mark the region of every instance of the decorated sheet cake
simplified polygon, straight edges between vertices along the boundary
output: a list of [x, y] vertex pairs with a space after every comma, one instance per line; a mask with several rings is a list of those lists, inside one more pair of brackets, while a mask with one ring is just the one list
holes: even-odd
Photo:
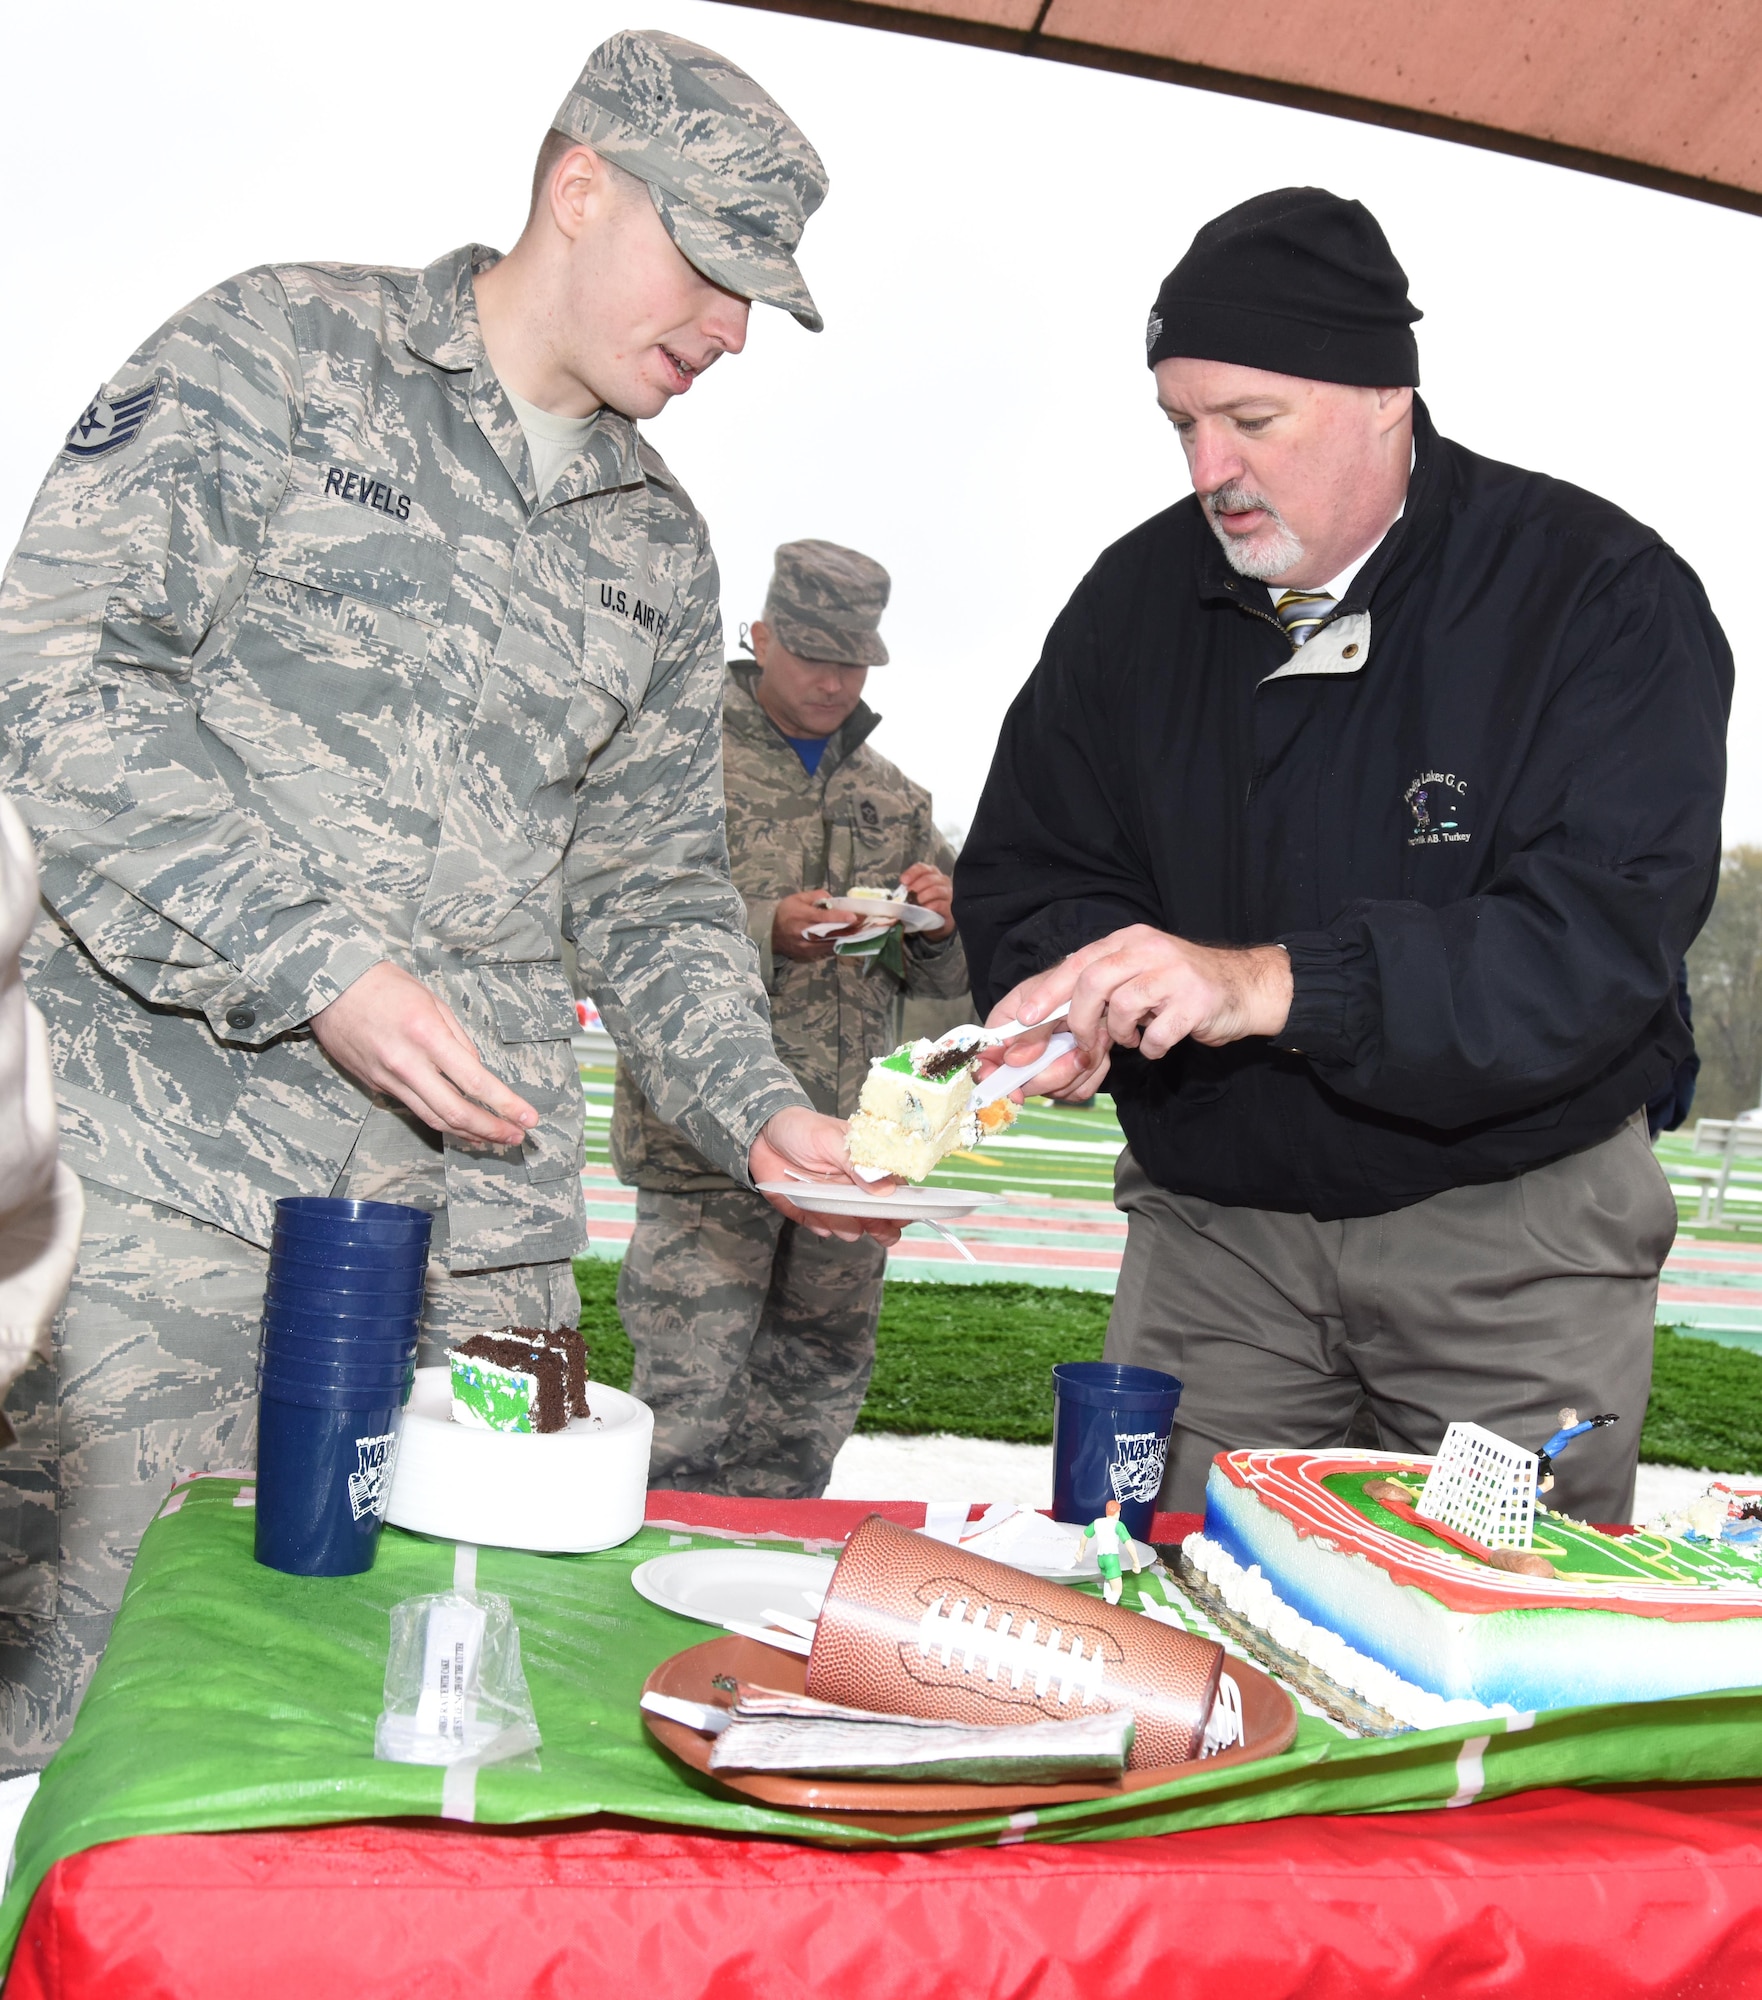
[[1698, 1515], [1616, 1537], [1537, 1505], [1527, 1550], [1492, 1550], [1417, 1516], [1431, 1460], [1343, 1449], [1325, 1453], [1244, 1450], [1219, 1455], [1210, 1471], [1204, 1528], [1182, 1546], [1191, 1574], [1233, 1612], [1332, 1679], [1410, 1726], [1428, 1727], [1474, 1715], [1659, 1698], [1762, 1684], [1762, 1570], [1757, 1495], [1718, 1487]]

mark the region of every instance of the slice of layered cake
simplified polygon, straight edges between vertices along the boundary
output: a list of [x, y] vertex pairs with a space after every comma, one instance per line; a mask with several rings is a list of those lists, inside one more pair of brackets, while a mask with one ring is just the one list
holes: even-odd
[[852, 1164], [915, 1181], [924, 1179], [944, 1155], [974, 1145], [982, 1132], [996, 1133], [1013, 1124], [1017, 1107], [1006, 1097], [975, 1111], [972, 1105], [977, 1073], [974, 1049], [964, 1043], [919, 1039], [873, 1061], [850, 1125], [849, 1154]]
[[512, 1328], [476, 1334], [449, 1350], [453, 1421], [515, 1434], [561, 1431], [572, 1418], [588, 1416], [584, 1346], [576, 1329]]

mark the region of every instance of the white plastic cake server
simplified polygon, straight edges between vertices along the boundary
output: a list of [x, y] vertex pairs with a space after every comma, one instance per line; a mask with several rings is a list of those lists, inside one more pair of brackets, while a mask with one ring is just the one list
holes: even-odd
[[968, 1047], [976, 1051], [1022, 1038], [1068, 1016], [1070, 1004], [1067, 1000], [1047, 1015], [1044, 1021], [1031, 1026], [1014, 1020], [989, 1028], [969, 1023], [948, 1031], [931, 1045], [934, 1052], [957, 1047]]
[[1066, 1030], [1053, 1035], [1046, 1048], [1038, 1057], [1025, 1064], [1004, 1064], [989, 1074], [975, 1089], [971, 1102], [973, 1109], [978, 1110], [1017, 1090], [1078, 1045], [1075, 1036]]

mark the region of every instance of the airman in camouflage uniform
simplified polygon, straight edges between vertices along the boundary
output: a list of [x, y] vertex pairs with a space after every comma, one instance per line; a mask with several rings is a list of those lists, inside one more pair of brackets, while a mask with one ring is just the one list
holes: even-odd
[[[930, 795], [866, 745], [880, 718], [859, 699], [865, 669], [888, 659], [877, 629], [890, 581], [872, 559], [821, 541], [784, 544], [754, 641], [761, 663], [734, 663], [724, 697], [723, 730], [730, 861], [770, 997], [776, 1049], [819, 1110], [845, 1117], [853, 1111], [872, 1058], [897, 1045], [904, 996], [955, 997], [969, 984], [964, 955], [948, 913], [946, 878], [955, 857], [933, 823]], [[620, 1066], [611, 1135], [616, 1168], [638, 1188], [637, 1224], [620, 1276], [617, 1304], [636, 1351], [635, 1392], [654, 1409], [653, 1484], [780, 1497], [818, 1495], [861, 1407], [873, 1362], [885, 1254], [875, 1242], [820, 1241], [723, 1173], [645, 1100], [637, 1078]], [[946, 918], [945, 929], [906, 938], [897, 974], [882, 960], [835, 956], [831, 940], [803, 940], [809, 922], [839, 919], [814, 904], [860, 885], [892, 886], [901, 880]], [[839, 714], [811, 771], [816, 684], [826, 685], [826, 719]]]
[[[840, 1129], [814, 1118], [772, 1048], [759, 969], [727, 871], [722, 815], [718, 577], [703, 521], [629, 417], [578, 373], [590, 420], [582, 447], [541, 494], [524, 432], [485, 345], [495, 252], [472, 245], [417, 271], [310, 265], [259, 269], [214, 288], [152, 337], [85, 411], [49, 473], [0, 591], [4, 775], [39, 846], [45, 909], [26, 956], [27, 988], [49, 1024], [67, 1156], [85, 1185], [89, 1227], [53, 1352], [12, 1394], [17, 1443], [0, 1455], [0, 1767], [39, 1764], [68, 1727], [145, 1525], [176, 1467], [252, 1460], [256, 1327], [276, 1198], [330, 1192], [414, 1201], [437, 1211], [424, 1360], [459, 1324], [574, 1323], [582, 1120], [564, 939], [649, 1097], [735, 1182], [786, 1127], [829, 1156]], [[777, 104], [724, 59], [669, 36], [620, 34], [597, 50], [556, 116], [566, 164], [541, 189], [508, 271], [566, 258], [620, 187], [643, 208], [642, 278], [694, 300], [687, 339], [643, 359], [663, 380], [642, 415], [743, 339], [748, 299], [820, 321], [791, 254], [827, 183], [816, 153]], [[414, 1085], [364, 1088], [316, 1018], [361, 1020], [340, 1002], [368, 977], [440, 1027], [434, 1073], [456, 1110], [430, 1117]]]

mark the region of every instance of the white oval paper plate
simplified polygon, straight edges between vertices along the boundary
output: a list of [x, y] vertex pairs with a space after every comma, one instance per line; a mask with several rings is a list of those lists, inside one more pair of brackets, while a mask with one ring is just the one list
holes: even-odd
[[824, 907], [838, 913], [864, 917], [881, 922], [898, 921], [908, 933], [918, 932], [938, 928], [944, 920], [937, 912], [915, 904], [868, 898], [835, 897], [827, 899]]
[[814, 1618], [837, 1563], [835, 1559], [787, 1551], [740, 1547], [678, 1551], [650, 1559], [633, 1570], [629, 1581], [652, 1604], [717, 1628], [733, 1621], [764, 1626], [768, 1611], [782, 1611], [803, 1618]]
[[[1045, 1579], [1066, 1582], [1094, 1582], [1101, 1577], [1094, 1549], [1090, 1545], [1074, 1565], [1068, 1568], [1042, 1568], [1029, 1563], [1013, 1563], [1008, 1566], [1023, 1568], [1028, 1574]], [[1158, 1559], [1155, 1549], [1147, 1544], [1133, 1540], [1133, 1545], [1143, 1570], [1147, 1573]], [[1125, 1573], [1132, 1574], [1128, 1566]]]
[[757, 1184], [759, 1193], [780, 1195], [804, 1211], [883, 1220], [946, 1222], [1000, 1204], [1000, 1197], [986, 1193], [955, 1189], [902, 1186], [873, 1193], [843, 1184], [781, 1181]]
[[400, 1436], [385, 1519], [396, 1526], [458, 1542], [550, 1552], [589, 1552], [619, 1545], [634, 1536], [643, 1523], [653, 1419], [647, 1404], [599, 1382], [587, 1385], [591, 1415], [550, 1434], [503, 1433], [452, 1422], [450, 1367], [418, 1368]]

